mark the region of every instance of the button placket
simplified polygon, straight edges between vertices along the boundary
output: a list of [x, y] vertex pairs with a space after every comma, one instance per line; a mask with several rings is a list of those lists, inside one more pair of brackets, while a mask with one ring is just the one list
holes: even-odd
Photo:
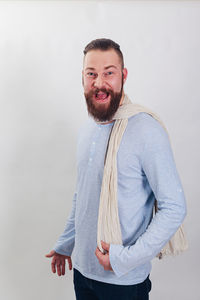
[[96, 149], [96, 142], [98, 139], [101, 133], [101, 128], [98, 124], [97, 127], [98, 125], [98, 129], [95, 133], [92, 140], [90, 148], [90, 151], [88, 164], [90, 165], [92, 164]]

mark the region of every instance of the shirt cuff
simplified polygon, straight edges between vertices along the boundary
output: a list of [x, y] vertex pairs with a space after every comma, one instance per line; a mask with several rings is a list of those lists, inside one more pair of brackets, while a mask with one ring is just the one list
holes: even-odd
[[110, 244], [109, 253], [110, 264], [114, 272], [117, 277], [120, 277], [128, 272], [128, 271], [124, 269], [122, 265], [120, 265], [120, 261], [119, 258], [124, 249], [124, 246], [122, 245]]
[[59, 254], [67, 256], [71, 256], [73, 249], [73, 247], [72, 246], [66, 247], [65, 247], [62, 245], [56, 244], [53, 248], [54, 251]]

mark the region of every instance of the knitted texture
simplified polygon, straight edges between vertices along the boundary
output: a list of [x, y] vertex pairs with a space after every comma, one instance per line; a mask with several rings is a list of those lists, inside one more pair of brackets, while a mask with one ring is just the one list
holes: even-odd
[[[163, 123], [157, 115], [148, 109], [138, 104], [133, 104], [125, 94], [123, 104], [118, 109], [113, 118], [114, 122], [108, 143], [106, 156], [105, 157], [105, 163], [101, 189], [99, 209], [97, 233], [97, 245], [101, 252], [105, 253], [101, 245], [101, 240], [109, 244], [117, 244], [122, 245], [122, 237], [120, 224], [118, 211], [117, 192], [117, 153], [125, 130], [128, 123], [128, 118], [142, 112], [148, 113], [150, 115], [160, 123], [167, 132], [167, 131]], [[182, 225], [181, 225], [170, 241], [164, 247], [157, 256], [160, 259], [167, 255], [176, 255], [182, 252], [188, 248], [188, 244], [185, 235]], [[155, 212], [158, 212], [157, 201], [155, 203]]]

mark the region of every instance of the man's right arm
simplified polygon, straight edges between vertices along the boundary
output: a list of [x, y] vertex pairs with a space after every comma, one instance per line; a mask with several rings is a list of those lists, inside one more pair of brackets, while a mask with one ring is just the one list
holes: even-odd
[[64, 231], [60, 236], [57, 242], [52, 251], [44, 256], [48, 258], [52, 258], [51, 267], [53, 273], [57, 272], [58, 276], [65, 275], [65, 262], [66, 258], [68, 260], [69, 270], [72, 270], [72, 267], [71, 254], [73, 250], [75, 241], [75, 219], [76, 201], [77, 193], [75, 193], [73, 199], [71, 212], [69, 217], [68, 217], [66, 225]]
[[72, 203], [72, 207], [70, 215], [67, 220], [67, 222], [64, 231], [59, 237], [53, 249], [56, 253], [67, 256], [71, 256], [74, 247], [75, 239], [75, 217], [76, 203], [77, 193], [75, 193], [73, 199]]

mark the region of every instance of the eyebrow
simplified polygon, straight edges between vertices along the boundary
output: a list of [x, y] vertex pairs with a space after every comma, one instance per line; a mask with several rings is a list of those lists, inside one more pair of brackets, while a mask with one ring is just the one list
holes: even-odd
[[118, 68], [114, 65], [110, 65], [104, 68], [107, 69], [108, 69], [112, 67], [116, 69]]
[[[108, 65], [110, 66], [106, 66], [104, 69], [106, 70], [112, 67], [116, 69], [118, 68], [114, 65]], [[92, 67], [88, 67], [84, 70], [94, 70], [96, 69]]]
[[89, 67], [88, 67], [84, 70], [95, 70], [95, 68]]

